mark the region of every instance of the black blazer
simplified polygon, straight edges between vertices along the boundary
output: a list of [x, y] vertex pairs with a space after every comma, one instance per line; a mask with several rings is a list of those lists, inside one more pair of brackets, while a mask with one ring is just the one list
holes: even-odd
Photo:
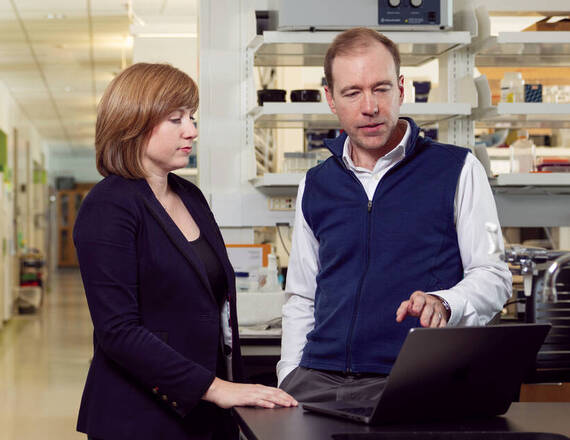
[[[74, 239], [88, 303], [94, 327], [94, 355], [89, 371], [80, 408], [77, 429], [94, 437], [106, 440], [197, 439], [208, 438], [213, 428], [226, 413], [214, 405], [201, 399], [215, 377], [217, 359], [221, 344], [220, 312], [203, 265], [184, 236], [156, 198], [145, 180], [129, 180], [112, 174], [100, 182], [89, 192], [82, 204], [74, 228]], [[198, 225], [202, 234], [217, 254], [226, 274], [232, 334], [232, 363], [234, 380], [240, 380], [242, 375], [235, 297], [235, 280], [220, 231], [202, 193], [195, 185], [173, 174], [168, 174], [169, 185], [180, 197]]]

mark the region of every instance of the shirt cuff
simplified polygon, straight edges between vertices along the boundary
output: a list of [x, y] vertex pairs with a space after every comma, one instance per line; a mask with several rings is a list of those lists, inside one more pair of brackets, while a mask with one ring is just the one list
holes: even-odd
[[464, 314], [465, 304], [465, 300], [459, 295], [449, 290], [438, 290], [440, 291], [426, 292], [428, 294], [439, 297], [444, 300], [449, 304], [451, 311], [449, 320], [447, 324], [449, 326], [457, 326], [461, 320]]

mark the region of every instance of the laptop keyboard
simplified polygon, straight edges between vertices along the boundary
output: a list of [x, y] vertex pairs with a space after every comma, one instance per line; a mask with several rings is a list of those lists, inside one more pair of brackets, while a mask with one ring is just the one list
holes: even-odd
[[345, 408], [341, 408], [337, 411], [346, 412], [357, 415], [366, 417], [370, 417], [372, 415], [374, 408], [372, 407], [349, 407]]

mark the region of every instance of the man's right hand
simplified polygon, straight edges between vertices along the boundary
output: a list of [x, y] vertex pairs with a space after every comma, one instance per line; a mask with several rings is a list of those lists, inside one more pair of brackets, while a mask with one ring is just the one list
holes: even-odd
[[422, 327], [445, 327], [450, 317], [443, 304], [441, 299], [437, 296], [428, 294], [422, 291], [415, 291], [408, 300], [402, 302], [399, 307], [396, 313], [396, 321], [400, 323], [408, 316], [411, 316], [420, 318], [420, 323]]
[[277, 405], [285, 407], [297, 406], [298, 402], [292, 397], [284, 391], [276, 388], [255, 384], [243, 384], [230, 382], [215, 378], [202, 399], [213, 403], [222, 408], [229, 408], [235, 406], [256, 406], [266, 408], [273, 408]]

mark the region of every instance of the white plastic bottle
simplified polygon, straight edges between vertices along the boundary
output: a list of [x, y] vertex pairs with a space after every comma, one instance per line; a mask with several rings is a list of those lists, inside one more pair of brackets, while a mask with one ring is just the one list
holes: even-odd
[[527, 130], [523, 130], [519, 133], [519, 137], [510, 147], [510, 151], [511, 173], [526, 173], [535, 171], [536, 155], [536, 148], [533, 142], [529, 138]]
[[266, 269], [266, 282], [262, 290], [269, 291], [277, 291], [282, 289], [279, 284], [278, 275], [277, 260], [275, 254], [268, 254], [268, 265]]

